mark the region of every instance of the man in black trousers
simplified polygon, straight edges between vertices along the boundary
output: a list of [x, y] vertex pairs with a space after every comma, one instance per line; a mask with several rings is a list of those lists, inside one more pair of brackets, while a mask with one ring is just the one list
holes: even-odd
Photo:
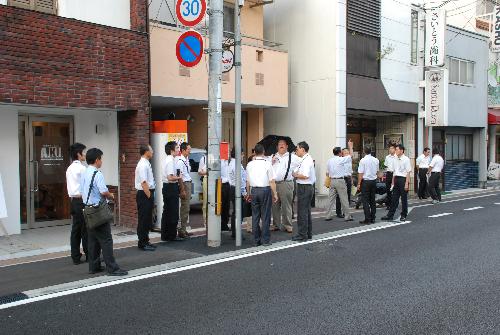
[[140, 150], [141, 158], [138, 163], [135, 172], [135, 187], [137, 191], [136, 199], [138, 214], [138, 223], [137, 227], [138, 243], [138, 248], [145, 251], [153, 251], [157, 248], [151, 244], [149, 238], [149, 233], [152, 227], [153, 216], [152, 215], [154, 204], [155, 182], [150, 162], [153, 155], [153, 151], [150, 145], [141, 145]]
[[419, 199], [427, 199], [428, 189], [427, 174], [430, 162], [431, 162], [430, 152], [430, 148], [425, 148], [422, 155], [421, 155], [416, 159], [416, 163], [418, 174], [419, 181], [418, 190], [418, 195]]
[[361, 191], [364, 214], [365, 218], [358, 223], [363, 224], [370, 224], [375, 223], [376, 215], [376, 205], [375, 200], [377, 175], [379, 168], [379, 160], [371, 155], [371, 147], [365, 147], [364, 150], [365, 156], [360, 160], [358, 168], [358, 192]]
[[397, 145], [396, 150], [397, 158], [394, 163], [394, 172], [393, 181], [391, 186], [393, 189], [393, 197], [391, 207], [386, 216], [381, 219], [385, 221], [391, 221], [394, 219], [394, 215], [399, 205], [399, 198], [401, 198], [402, 207], [401, 212], [400, 221], [404, 223], [408, 214], [408, 202], [407, 198], [410, 184], [410, 174], [412, 170], [410, 159], [405, 154], [404, 156], [405, 149], [403, 145]]
[[177, 226], [179, 218], [179, 195], [180, 191], [179, 186], [179, 180], [183, 178], [179, 176], [181, 171], [176, 169], [176, 162], [175, 158], [177, 143], [174, 141], [170, 141], [165, 146], [165, 151], [167, 157], [163, 167], [162, 175], [163, 183], [162, 193], [163, 197], [163, 209], [161, 225], [161, 241], [181, 241], [184, 239], [177, 237]]
[[87, 168], [82, 164], [86, 158], [84, 153], [86, 146], [80, 143], [74, 143], [70, 148], [70, 153], [73, 161], [66, 171], [66, 179], [68, 195], [71, 199], [71, 213], [73, 222], [72, 225], [70, 240], [71, 250], [71, 257], [75, 265], [83, 263], [81, 260], [80, 243], [82, 245], [86, 260], [88, 260], [88, 248], [87, 231], [83, 215], [83, 202], [80, 187], [81, 189], [81, 177]]
[[393, 176], [394, 168], [394, 162], [397, 157], [396, 156], [395, 152], [396, 148], [395, 144], [391, 142], [389, 145], [388, 149], [389, 153], [386, 157], [384, 163], [386, 167], [385, 183], [386, 185], [386, 206], [387, 210], [389, 210], [392, 202], [392, 192], [391, 188]]

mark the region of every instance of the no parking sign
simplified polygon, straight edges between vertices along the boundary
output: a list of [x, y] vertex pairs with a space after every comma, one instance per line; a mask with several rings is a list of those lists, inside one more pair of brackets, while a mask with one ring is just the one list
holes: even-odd
[[192, 67], [197, 65], [200, 61], [203, 55], [203, 40], [202, 35], [195, 31], [187, 31], [180, 36], [177, 42], [176, 49], [176, 55], [179, 62], [183, 65], [187, 67]]

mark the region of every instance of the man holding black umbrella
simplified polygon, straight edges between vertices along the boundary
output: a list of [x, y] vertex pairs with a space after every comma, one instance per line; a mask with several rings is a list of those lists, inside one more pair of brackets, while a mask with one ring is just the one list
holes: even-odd
[[293, 199], [294, 185], [292, 173], [299, 164], [299, 159], [296, 155], [289, 152], [289, 145], [286, 139], [283, 138], [278, 141], [278, 152], [272, 156], [272, 163], [276, 178], [275, 179], [279, 202], [274, 203], [272, 209], [274, 225], [282, 231], [287, 231], [288, 233], [292, 233], [292, 213]]

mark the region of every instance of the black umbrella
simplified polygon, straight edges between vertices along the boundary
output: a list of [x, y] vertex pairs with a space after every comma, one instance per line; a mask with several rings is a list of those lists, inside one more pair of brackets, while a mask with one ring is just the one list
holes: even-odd
[[296, 147], [290, 137], [286, 136], [272, 135], [268, 135], [258, 142], [258, 144], [260, 144], [264, 146], [265, 150], [265, 154], [266, 156], [270, 156], [276, 153], [277, 151], [277, 147], [278, 143], [280, 140], [284, 140], [287, 142], [288, 146], [288, 150], [290, 153], [294, 152]]

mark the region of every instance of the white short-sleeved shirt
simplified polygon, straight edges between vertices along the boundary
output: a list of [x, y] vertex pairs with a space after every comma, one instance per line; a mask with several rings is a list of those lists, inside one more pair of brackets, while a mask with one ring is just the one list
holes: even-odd
[[432, 169], [431, 172], [442, 172], [442, 171], [444, 167], [444, 159], [438, 154], [437, 154], [433, 156], [432, 160], [429, 165]]
[[[235, 165], [236, 160], [235, 159], [231, 159], [228, 168], [229, 182], [230, 186], [235, 186], [236, 184], [236, 163]], [[246, 172], [242, 165], [241, 166], [241, 193], [242, 195], [246, 195]]]
[[68, 197], [81, 197], [81, 178], [83, 173], [85, 172], [86, 168], [79, 160], [75, 160], [67, 169], [66, 174], [67, 187]]
[[396, 157], [395, 153], [394, 155], [387, 155], [385, 159], [384, 164], [387, 167], [387, 171], [390, 172], [394, 172], [394, 167], [393, 165], [396, 158]]
[[221, 179], [222, 183], [229, 183], [228, 167], [229, 163], [227, 160], [221, 160]]
[[207, 159], [206, 155], [203, 155], [200, 160], [199, 164], [198, 173], [206, 173], [207, 171]]
[[185, 182], [192, 182], [192, 179], [190, 175], [191, 169], [189, 159], [181, 155], [178, 159], [177, 162], [176, 169], [180, 169], [181, 173], [182, 179]]
[[420, 168], [424, 169], [428, 169], [431, 159], [430, 155], [428, 156], [424, 156], [426, 155], [422, 154], [417, 158], [416, 163], [416, 165]]
[[403, 154], [395, 160], [394, 165], [394, 176], [403, 177], [407, 177], [408, 173], [410, 173], [412, 170], [410, 159], [405, 155]]
[[[278, 182], [284, 181], [287, 170], [288, 170], [288, 174], [286, 177], [286, 181], [293, 181], [293, 177], [292, 174], [294, 170], [298, 165], [300, 161], [299, 157], [292, 153], [287, 152], [282, 155], [278, 153], [275, 154], [274, 157], [277, 161], [272, 165], [275, 173], [277, 183]], [[288, 165], [290, 161], [290, 168], [288, 169]]]
[[167, 155], [167, 157], [163, 166], [162, 173], [162, 181], [165, 183], [177, 183], [177, 181], [169, 181], [167, 177], [167, 176], [171, 175], [176, 176], [176, 165], [175, 158], [171, 155]]
[[155, 189], [156, 186], [152, 170], [151, 165], [149, 160], [143, 157], [142, 156], [136, 167], [135, 172], [135, 186], [136, 190], [143, 190], [141, 184], [146, 181], [150, 189]]
[[345, 172], [345, 176], [347, 177], [351, 177], [353, 173], [352, 163], [352, 157], [350, 156], [343, 156], [346, 157], [350, 157], [351, 159], [345, 162], [344, 164]]
[[306, 185], [307, 184], [311, 185], [315, 183], [316, 179], [314, 163], [314, 161], [308, 153], [303, 157], [298, 166], [295, 170], [295, 172], [304, 176], [308, 178], [306, 179], [298, 179], [296, 180], [297, 184], [302, 184]]
[[327, 165], [327, 171], [330, 178], [342, 178], [347, 175], [348, 175], [348, 173], [346, 169], [346, 165], [349, 164], [352, 166], [352, 160], [351, 156], [343, 156], [345, 157], [337, 156], [333, 156], [328, 160]]
[[252, 161], [248, 163], [247, 168], [247, 175], [248, 181], [251, 187], [266, 187], [270, 186], [270, 182], [275, 179], [274, 171], [271, 163], [263, 157], [255, 157]]
[[377, 178], [377, 173], [379, 169], [379, 160], [376, 158], [370, 155], [365, 155], [365, 157], [360, 160], [358, 168], [358, 173], [363, 173], [363, 180], [376, 180]]

